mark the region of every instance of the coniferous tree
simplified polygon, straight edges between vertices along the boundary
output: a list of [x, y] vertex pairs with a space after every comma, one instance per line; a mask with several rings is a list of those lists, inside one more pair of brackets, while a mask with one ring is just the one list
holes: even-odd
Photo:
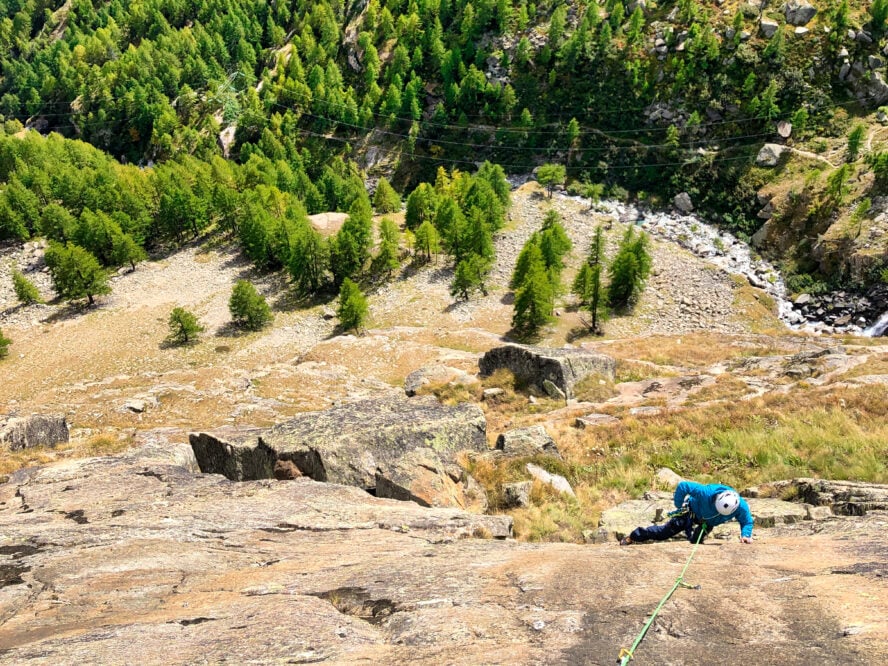
[[545, 187], [550, 198], [555, 187], [564, 183], [566, 176], [566, 170], [564, 166], [558, 164], [548, 163], [539, 167], [537, 171], [537, 179], [539, 183]]
[[651, 258], [649, 253], [647, 236], [642, 232], [636, 237], [633, 227], [629, 227], [625, 233], [609, 270], [609, 277], [608, 296], [611, 307], [618, 309], [626, 309], [635, 303], [640, 295], [651, 268]]
[[194, 314], [181, 307], [177, 307], [172, 310], [168, 321], [169, 331], [169, 335], [167, 339], [173, 344], [187, 344], [195, 339], [204, 329]]
[[581, 267], [573, 283], [573, 293], [578, 297], [581, 306], [590, 313], [591, 317], [589, 328], [594, 333], [600, 332], [600, 322], [607, 316], [607, 293], [602, 280], [604, 265], [604, 240], [601, 226], [598, 226], [593, 235], [589, 253], [586, 260]]
[[406, 206], [405, 223], [408, 229], [415, 230], [423, 221], [433, 219], [438, 205], [437, 196], [433, 187], [427, 183], [420, 183], [408, 197]]
[[431, 261], [433, 253], [436, 257], [440, 250], [440, 237], [436, 228], [429, 220], [425, 220], [416, 230], [414, 240], [415, 253], [422, 255], [426, 261]]
[[85, 249], [71, 243], [64, 245], [51, 242], [45, 254], [45, 260], [50, 272], [56, 292], [65, 299], [72, 300], [87, 297], [90, 305], [94, 304], [94, 296], [109, 293], [111, 290], [107, 282], [107, 276], [96, 258]]
[[471, 254], [457, 264], [450, 292], [452, 296], [468, 300], [472, 292], [481, 291], [483, 295], [487, 296], [486, 279], [492, 267], [492, 260], [476, 254]]
[[372, 240], [372, 213], [368, 197], [364, 195], [355, 199], [349, 211], [349, 215], [331, 243], [331, 269], [337, 282], [341, 284], [342, 280], [347, 277], [355, 277], [360, 274], [369, 257]]
[[534, 255], [532, 248], [534, 245], [541, 259], [542, 257], [539, 247], [540, 236], [536, 231], [525, 243], [517, 259], [509, 284], [510, 289], [517, 291], [523, 283], [528, 272]]
[[379, 179], [374, 197], [373, 204], [376, 212], [382, 214], [396, 212], [401, 209], [401, 201], [399, 195], [392, 187], [387, 179], [383, 177]]
[[29, 280], [17, 269], [13, 269], [12, 274], [13, 285], [16, 296], [20, 303], [27, 305], [44, 302], [36, 286]]
[[529, 255], [526, 273], [516, 292], [512, 327], [522, 335], [529, 336], [534, 335], [540, 327], [551, 321], [554, 295], [539, 247], [535, 244], [530, 244], [528, 251]]
[[256, 331], [260, 330], [270, 323], [273, 318], [272, 312], [265, 299], [255, 288], [251, 283], [245, 280], [238, 280], [234, 286], [229, 302], [229, 310], [235, 325], [247, 330]]
[[386, 218], [381, 221], [379, 230], [380, 242], [378, 253], [374, 261], [377, 269], [383, 271], [388, 275], [400, 265], [399, 255], [400, 241], [400, 233], [397, 226], [391, 219]]
[[366, 298], [357, 284], [345, 277], [339, 292], [339, 305], [337, 311], [337, 316], [342, 327], [347, 330], [353, 330], [357, 333], [362, 328], [368, 313], [368, 306]]
[[299, 291], [305, 294], [317, 292], [325, 283], [330, 264], [330, 249], [326, 240], [307, 221], [297, 229], [290, 255], [290, 259], [287, 266], [294, 283]]
[[547, 268], [555, 268], [559, 273], [564, 267], [563, 258], [572, 249], [572, 244], [561, 222], [561, 218], [557, 211], [550, 210], [546, 213], [540, 235], [540, 248]]

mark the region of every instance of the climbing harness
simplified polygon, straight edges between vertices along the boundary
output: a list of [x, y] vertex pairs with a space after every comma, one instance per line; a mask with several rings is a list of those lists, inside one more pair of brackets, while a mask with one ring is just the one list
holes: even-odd
[[685, 565], [670, 591], [663, 597], [638, 635], [630, 648], [621, 648], [617, 661], [621, 666], [625, 666], [633, 659], [635, 651], [644, 638], [652, 623], [663, 606], [669, 599], [678, 587], [690, 589], [700, 589], [699, 585], [693, 586], [684, 582], [683, 578], [702, 540], [703, 536], [706, 532], [706, 525], [704, 521], [701, 525], [698, 537], [693, 549]]

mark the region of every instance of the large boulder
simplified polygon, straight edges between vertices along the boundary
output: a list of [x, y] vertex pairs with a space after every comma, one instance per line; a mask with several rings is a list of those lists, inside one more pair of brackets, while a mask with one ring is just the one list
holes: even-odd
[[528, 457], [538, 455], [547, 455], [562, 458], [554, 441], [541, 424], [527, 427], [515, 429], [500, 434], [496, 441], [495, 448], [507, 456], [522, 457]]
[[777, 165], [785, 149], [785, 147], [779, 144], [766, 143], [762, 147], [756, 157], [756, 164], [759, 166], [772, 167]]
[[568, 399], [574, 397], [574, 387], [578, 382], [591, 375], [597, 375], [607, 380], [613, 381], [616, 363], [614, 359], [600, 353], [577, 349], [556, 349], [510, 344], [487, 351], [479, 362], [481, 376], [489, 376], [499, 369], [506, 369], [512, 372], [519, 381], [529, 385], [541, 392], [545, 391], [544, 384], [547, 380], [560, 389]]
[[674, 197], [673, 204], [679, 211], [685, 214], [688, 214], [694, 210], [694, 206], [690, 196], [687, 192], [682, 192]]
[[794, 26], [805, 26], [812, 20], [817, 13], [817, 9], [804, 0], [791, 0], [784, 5], [784, 12], [787, 23]]
[[9, 418], [4, 421], [0, 418], [0, 445], [4, 446], [13, 451], [39, 446], [52, 446], [69, 441], [69, 428], [64, 415], [45, 415], [35, 414], [30, 416]]
[[218, 473], [237, 481], [274, 477], [276, 462], [289, 461], [300, 474], [315, 480], [359, 487], [381, 496], [413, 500], [428, 506], [482, 506], [483, 502], [455, 464], [455, 454], [463, 450], [486, 451], [486, 419], [480, 409], [472, 405], [444, 406], [430, 396], [411, 399], [399, 398], [376, 399], [347, 404], [324, 411], [306, 413], [266, 430], [235, 430], [227, 429], [190, 434], [190, 440], [202, 472]]

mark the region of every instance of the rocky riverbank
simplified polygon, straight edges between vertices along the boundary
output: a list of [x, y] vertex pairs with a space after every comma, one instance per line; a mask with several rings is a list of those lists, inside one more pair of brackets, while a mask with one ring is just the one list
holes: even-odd
[[706, 223], [692, 213], [657, 211], [613, 200], [603, 200], [594, 204], [594, 209], [624, 223], [634, 223], [656, 238], [675, 243], [732, 275], [740, 275], [772, 297], [777, 305], [779, 317], [791, 328], [816, 333], [846, 333], [880, 336], [888, 332], [888, 288], [879, 286], [862, 295], [843, 291], [824, 294], [801, 294], [793, 300], [778, 269], [755, 253], [749, 245], [729, 233]]

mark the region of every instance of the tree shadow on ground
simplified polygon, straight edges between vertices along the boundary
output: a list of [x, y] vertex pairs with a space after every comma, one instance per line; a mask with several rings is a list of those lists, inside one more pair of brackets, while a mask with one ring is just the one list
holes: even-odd
[[47, 304], [55, 308], [48, 316], [41, 320], [42, 323], [51, 324], [72, 320], [92, 311], [97, 311], [102, 309], [102, 303], [97, 299], [95, 303], [91, 305], [86, 301], [79, 300], [65, 303], [56, 298], [55, 300]]

